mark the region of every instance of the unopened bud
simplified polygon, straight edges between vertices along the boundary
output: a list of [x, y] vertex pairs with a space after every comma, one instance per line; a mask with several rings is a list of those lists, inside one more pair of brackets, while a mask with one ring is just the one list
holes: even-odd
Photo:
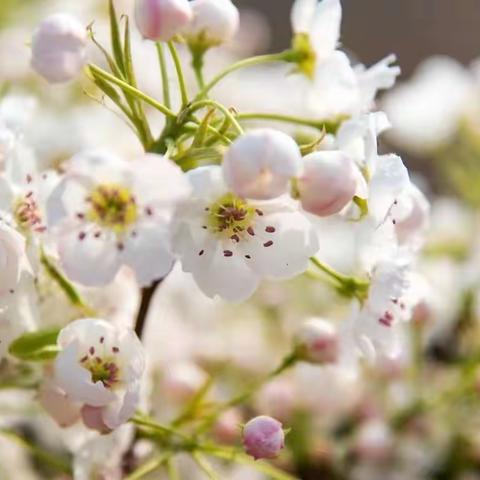
[[288, 192], [290, 180], [301, 172], [301, 157], [299, 147], [291, 137], [279, 131], [272, 129], [258, 129], [247, 133], [236, 140], [227, 152], [224, 158], [223, 167], [224, 176], [227, 183], [234, 192], [241, 197], [262, 200], [272, 199]]
[[193, 0], [190, 4], [193, 11], [193, 19], [190, 23], [184, 30], [184, 34], [190, 45], [201, 49], [205, 49], [222, 44], [231, 39], [237, 31], [239, 26], [239, 14], [238, 10], [230, 0]]
[[86, 50], [87, 34], [84, 26], [72, 16], [65, 14], [55, 14], [43, 20], [34, 33], [32, 40], [32, 55], [31, 64], [33, 69], [50, 83], [60, 83], [72, 80], [79, 74], [86, 62]]
[[300, 358], [308, 362], [318, 364], [333, 363], [338, 359], [339, 349], [338, 335], [334, 326], [329, 322], [319, 318], [315, 318], [305, 322], [298, 331], [295, 339], [297, 352]]
[[144, 38], [156, 41], [169, 41], [189, 24], [193, 16], [192, 8], [187, 0], [137, 0], [135, 6], [135, 16], [137, 27]]
[[320, 151], [307, 155], [304, 159], [304, 171], [297, 184], [298, 191], [303, 209], [310, 213], [320, 216], [328, 216], [339, 212], [351, 201], [355, 194], [360, 173], [352, 160], [345, 153], [338, 151]]
[[252, 456], [255, 460], [260, 459], [269, 459], [277, 457], [281, 449], [284, 449], [285, 437], [285, 433], [280, 422], [268, 416], [258, 416], [249, 421], [245, 426], [243, 432], [243, 441], [246, 453]]

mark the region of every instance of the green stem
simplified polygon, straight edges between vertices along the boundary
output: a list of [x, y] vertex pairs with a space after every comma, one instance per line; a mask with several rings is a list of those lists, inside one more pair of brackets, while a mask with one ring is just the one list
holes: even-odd
[[316, 257], [311, 257], [310, 260], [315, 266], [330, 277], [342, 284], [350, 280], [350, 277], [349, 277], [338, 272], [331, 267], [317, 259]]
[[264, 64], [279, 62], [289, 62], [293, 61], [298, 57], [298, 53], [293, 50], [288, 50], [275, 54], [268, 54], [245, 59], [231, 65], [214, 77], [198, 94], [196, 98], [200, 99], [206, 96], [210, 90], [214, 87], [223, 79], [231, 73], [244, 68]]
[[229, 109], [220, 103], [214, 100], [208, 99], [200, 100], [193, 103], [181, 114], [188, 118], [190, 114], [191, 114], [200, 109], [207, 107], [213, 107], [221, 111], [224, 116], [228, 119], [237, 131], [239, 135], [244, 134], [243, 129]]
[[254, 113], [246, 113], [238, 114], [236, 118], [240, 121], [255, 120], [268, 120], [305, 126], [318, 129], [323, 131], [324, 130], [328, 133], [335, 133], [341, 124], [347, 117], [340, 117], [335, 120], [321, 120], [307, 119], [295, 116], [272, 113]]
[[67, 462], [36, 446], [30, 443], [25, 439], [14, 431], [6, 429], [0, 429], [0, 435], [1, 435], [13, 441], [30, 452], [34, 456], [39, 460], [51, 466], [57, 470], [71, 476], [72, 472], [70, 466]]
[[169, 480], [180, 480], [180, 477], [176, 467], [175, 468], [174, 460], [170, 457], [166, 460], [165, 464]]
[[48, 275], [55, 281], [73, 305], [83, 311], [83, 313], [90, 316], [96, 315], [92, 308], [88, 306], [74, 286], [57, 268], [46, 255], [43, 249], [40, 250], [40, 261]]
[[310, 261], [322, 272], [337, 283], [336, 290], [337, 288], [338, 293], [349, 298], [355, 297], [361, 302], [363, 302], [368, 294], [369, 282], [364, 280], [349, 276], [343, 275], [319, 260], [315, 257], [311, 257]]
[[273, 480], [300, 480], [296, 477], [294, 477], [283, 471], [264, 461], [257, 461], [241, 452], [235, 449], [223, 447], [208, 446], [204, 446], [203, 451], [208, 454], [223, 460], [249, 466], [262, 473]]
[[174, 62], [175, 67], [178, 79], [181, 96], [182, 103], [182, 107], [185, 107], [188, 103], [188, 94], [185, 80], [180, 60], [174, 43], [171, 41], [168, 43], [168, 47]]
[[175, 436], [180, 438], [188, 443], [193, 440], [182, 432], [172, 427], [163, 425], [158, 423], [151, 419], [140, 414], [136, 414], [131, 420], [131, 422], [138, 426], [143, 427], [154, 430], [162, 435], [169, 436]]
[[161, 465], [165, 463], [169, 457], [168, 453], [167, 455], [160, 455], [156, 456], [145, 463], [139, 466], [138, 468], [125, 478], [125, 480], [138, 480], [153, 472], [158, 469]]
[[114, 84], [121, 88], [123, 91], [128, 93], [142, 100], [167, 116], [172, 117], [176, 117], [175, 113], [164, 105], [158, 102], [141, 91], [133, 87], [127, 83], [110, 74], [102, 69], [92, 64], [89, 64], [88, 67], [93, 73]]
[[[203, 50], [195, 51], [197, 50], [192, 50], [192, 67], [194, 71], [197, 83], [201, 92], [203, 92], [205, 88], [205, 82], [203, 72], [205, 51]], [[209, 92], [205, 92], [205, 93], [201, 95], [199, 93], [199, 98], [203, 98]]]
[[254, 383], [243, 392], [235, 396], [218, 406], [212, 414], [206, 417], [199, 427], [198, 431], [201, 432], [210, 426], [221, 414], [227, 410], [244, 402], [252, 396], [264, 385], [294, 365], [298, 359], [296, 352], [292, 352], [284, 358], [278, 366], [278, 367], [273, 370], [260, 380]]
[[164, 103], [167, 108], [171, 108], [171, 101], [169, 84], [168, 73], [165, 57], [163, 44], [159, 42], [156, 42], [156, 46], [159, 62], [162, 82], [163, 100]]
[[219, 478], [212, 466], [204, 456], [197, 451], [196, 451], [192, 453], [192, 457], [200, 468], [210, 480], [219, 480]]

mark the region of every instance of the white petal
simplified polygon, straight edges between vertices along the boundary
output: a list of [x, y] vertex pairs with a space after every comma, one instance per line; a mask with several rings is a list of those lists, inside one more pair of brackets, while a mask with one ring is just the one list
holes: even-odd
[[94, 178], [97, 184], [124, 184], [128, 176], [129, 167], [128, 163], [109, 151], [103, 150], [90, 150], [74, 156], [68, 163], [68, 174], [78, 176]]
[[335, 50], [339, 41], [342, 16], [342, 9], [340, 0], [322, 0], [317, 7], [314, 17], [311, 33], [312, 41], [317, 57], [317, 61], [322, 61], [328, 58]]
[[148, 154], [137, 160], [132, 166], [134, 170], [133, 183], [132, 187], [139, 201], [144, 204], [152, 205], [165, 206], [173, 205], [189, 196], [190, 190], [190, 186], [187, 177], [177, 165], [165, 157], [153, 154]]
[[168, 227], [160, 223], [146, 222], [135, 226], [135, 236], [130, 235], [125, 242], [125, 249], [122, 253], [122, 260], [134, 270], [137, 280], [141, 286], [148, 286], [155, 280], [165, 277], [169, 272], [173, 265], [174, 259], [170, 249], [168, 235]]
[[369, 210], [372, 216], [381, 221], [385, 220], [386, 215], [389, 213], [397, 197], [401, 195], [410, 186], [409, 173], [399, 156], [392, 154], [378, 157], [375, 163], [375, 170], [369, 185]]
[[212, 298], [217, 295], [228, 301], [235, 302], [240, 302], [246, 300], [253, 294], [257, 287], [260, 279], [258, 275], [250, 268], [242, 254], [234, 251], [232, 256], [226, 258], [221, 242], [216, 242], [215, 247], [211, 250], [205, 250], [205, 253], [200, 256], [197, 252], [198, 264], [191, 271], [200, 289], [208, 296]]
[[207, 200], [212, 200], [214, 201], [224, 195], [228, 190], [223, 178], [222, 168], [219, 166], [204, 166], [189, 171], [187, 174], [188, 179], [193, 189], [192, 193], [192, 197], [198, 197]]
[[309, 33], [317, 6], [317, 0], [295, 0], [291, 12], [291, 20], [293, 31], [296, 33]]
[[129, 384], [128, 388], [123, 397], [124, 398], [117, 397], [115, 401], [111, 403], [102, 409], [102, 415], [104, 423], [111, 429], [115, 429], [124, 423], [125, 423], [135, 414], [135, 410], [137, 409], [140, 397], [140, 382], [137, 382]]
[[54, 189], [48, 199], [46, 204], [47, 210], [47, 218], [49, 226], [52, 227], [56, 225], [66, 217], [75, 218], [77, 213], [84, 213], [90, 207], [86, 201], [90, 190], [94, 187], [92, 183], [87, 177], [73, 176], [67, 176]]
[[113, 280], [121, 265], [121, 258], [120, 253], [117, 247], [115, 235], [103, 231], [101, 238], [95, 238], [91, 231], [81, 241], [79, 237], [82, 233], [81, 229], [76, 229], [61, 236], [58, 241], [59, 247], [59, 251], [62, 267], [71, 280], [81, 283], [87, 286], [102, 286], [109, 283]]
[[396, 55], [389, 55], [374, 65], [367, 69], [362, 69], [357, 72], [361, 93], [363, 98], [362, 102], [365, 109], [371, 108], [373, 102], [379, 90], [385, 90], [393, 87], [396, 79], [401, 73], [400, 67], [392, 64], [396, 62]]
[[1, 271], [0, 280], [0, 295], [8, 294], [10, 291], [15, 290], [19, 282], [22, 262], [25, 258], [25, 240], [23, 236], [15, 230], [7, 225], [2, 223], [0, 226], [0, 267]]
[[[255, 237], [245, 245], [240, 246], [244, 252], [252, 257], [250, 265], [253, 270], [262, 276], [281, 279], [290, 278], [303, 272], [308, 268], [309, 258], [316, 254], [318, 250], [318, 240], [315, 230], [305, 216], [299, 213], [279, 213], [265, 216], [255, 227]], [[274, 227], [275, 233], [269, 233], [265, 230], [270, 227]]]

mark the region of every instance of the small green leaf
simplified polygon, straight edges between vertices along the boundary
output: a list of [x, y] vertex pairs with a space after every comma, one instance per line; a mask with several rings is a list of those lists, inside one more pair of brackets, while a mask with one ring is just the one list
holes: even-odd
[[40, 361], [49, 360], [55, 357], [59, 350], [57, 343], [57, 338], [60, 330], [57, 328], [54, 329], [42, 330], [35, 332], [26, 333], [12, 342], [9, 348], [9, 353], [19, 359], [26, 361]]

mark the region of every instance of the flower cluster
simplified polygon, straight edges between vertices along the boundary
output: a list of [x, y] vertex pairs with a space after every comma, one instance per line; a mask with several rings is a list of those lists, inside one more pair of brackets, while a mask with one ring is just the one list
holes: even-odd
[[[282, 469], [306, 477], [336, 470], [336, 440], [347, 455], [342, 465], [353, 478], [370, 478], [403, 452], [395, 452], [394, 429], [420, 419], [429, 403], [409, 382], [421, 383], [420, 358], [434, 343], [428, 320], [437, 315], [463, 316], [455, 333], [460, 335], [475, 307], [473, 272], [458, 295], [465, 310], [446, 313], [438, 284], [450, 277], [448, 270], [439, 274], [422, 256], [431, 222], [441, 228], [424, 193], [399, 156], [380, 145], [382, 134], [392, 129], [387, 114], [378, 108], [377, 93], [393, 86], [400, 71], [393, 54], [370, 67], [353, 63], [341, 47], [341, 0], [294, 0], [291, 15], [293, 34], [290, 47], [283, 52], [237, 59], [236, 37], [242, 34], [241, 14], [230, 0], [136, 0], [131, 6], [111, 1], [107, 17], [88, 25], [68, 14], [49, 15], [32, 34], [30, 65], [38, 78], [26, 74], [27, 82], [38, 81], [48, 101], [8, 93], [0, 102], [0, 355], [6, 388], [35, 390], [36, 400], [54, 421], [65, 448], [74, 453], [74, 465], [59, 469], [76, 478], [137, 478], [165, 466], [173, 479], [185, 469], [185, 478], [198, 478], [176, 455], [184, 451], [210, 479], [219, 467], [223, 478], [258, 478], [231, 465], [236, 461], [275, 478], [290, 478]], [[412, 103], [407, 86], [384, 101], [387, 113], [401, 118], [401, 103]], [[83, 88], [100, 106], [78, 99], [78, 81], [84, 72]], [[467, 367], [459, 393], [470, 392], [474, 376]], [[382, 382], [392, 387], [380, 403], [375, 396]], [[269, 373], [265, 365], [283, 354], [283, 361]], [[111, 48], [104, 46], [103, 29], [109, 23]], [[413, 428], [407, 433], [417, 441], [428, 435]], [[232, 461], [211, 465], [206, 456]], [[431, 83], [420, 77], [421, 92]], [[102, 106], [115, 112], [106, 118]], [[15, 433], [16, 422], [4, 422]]]

